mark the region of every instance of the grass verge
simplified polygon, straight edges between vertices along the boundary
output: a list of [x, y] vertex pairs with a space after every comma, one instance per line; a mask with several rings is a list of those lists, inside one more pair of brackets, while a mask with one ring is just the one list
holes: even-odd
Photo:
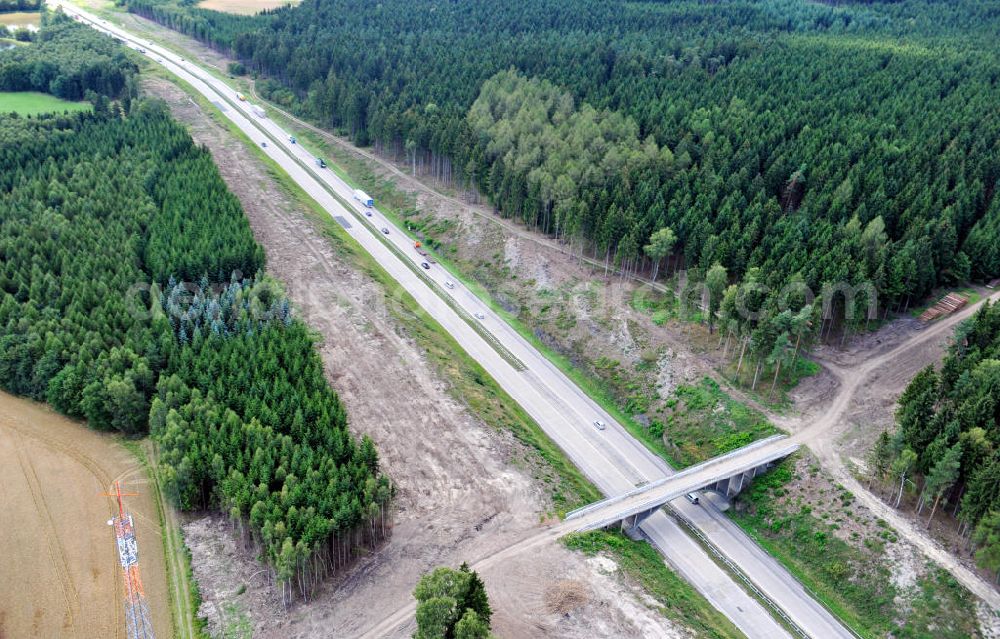
[[905, 566], [910, 550], [892, 548], [898, 541], [884, 523], [855, 510], [851, 493], [826, 479], [815, 465], [805, 472], [796, 470], [804, 465], [795, 456], [783, 462], [770, 472], [757, 478], [739, 498], [738, 509], [730, 512], [732, 519], [751, 537], [782, 564], [829, 610], [861, 636], [872, 639], [887, 637], [914, 639], [956, 639], [980, 636], [974, 598], [949, 575], [930, 563], [922, 567], [917, 559], [913, 566]]
[[593, 531], [569, 535], [562, 540], [565, 546], [592, 556], [602, 552], [611, 556], [625, 575], [639, 583], [648, 594], [657, 602], [659, 612], [667, 618], [693, 630], [697, 636], [715, 639], [735, 639], [745, 637], [731, 622], [691, 586], [666, 565], [662, 557], [650, 544], [634, 541], [621, 534], [603, 531]]
[[378, 283], [386, 291], [394, 291], [385, 305], [426, 351], [428, 358], [451, 384], [453, 395], [493, 428], [508, 430], [523, 444], [534, 453], [535, 459], [516, 459], [547, 487], [556, 513], [561, 516], [567, 511], [603, 498], [601, 494], [571, 462], [530, 416], [467, 354], [444, 328], [426, 314], [409, 293], [402, 291], [388, 273], [319, 205], [251, 140], [193, 89], [164, 70], [155, 74], [170, 80], [181, 88], [217, 123], [238, 139], [266, 166], [269, 173], [290, 198], [301, 206], [306, 214], [331, 241], [339, 254]]
[[673, 397], [666, 402], [665, 423], [654, 420], [648, 430], [651, 436], [662, 435], [665, 429], [670, 435], [670, 455], [680, 467], [685, 467], [745, 446], [757, 440], [780, 433], [763, 415], [728, 396], [713, 379], [706, 377], [696, 384], [678, 386]]
[[193, 576], [190, 551], [184, 542], [182, 531], [174, 525], [166, 510], [171, 507], [164, 499], [160, 488], [155, 468], [150, 462], [145, 448], [138, 441], [122, 439], [121, 444], [136, 457], [149, 479], [149, 485], [154, 492], [154, 501], [157, 507], [157, 514], [161, 532], [168, 586], [168, 595], [171, 603], [173, 636], [188, 639], [209, 639], [206, 620], [196, 616], [201, 603], [201, 598], [197, 583]]

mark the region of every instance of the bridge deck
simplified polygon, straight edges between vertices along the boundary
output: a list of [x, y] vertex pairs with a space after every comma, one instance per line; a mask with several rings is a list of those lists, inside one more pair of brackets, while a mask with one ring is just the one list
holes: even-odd
[[743, 448], [688, 468], [673, 475], [642, 486], [623, 494], [581, 508], [568, 514], [565, 523], [573, 525], [578, 532], [606, 527], [631, 516], [647, 512], [683, 495], [711, 486], [716, 483], [751, 471], [756, 468], [788, 456], [799, 448], [799, 444], [789, 443], [783, 434], [753, 443]]

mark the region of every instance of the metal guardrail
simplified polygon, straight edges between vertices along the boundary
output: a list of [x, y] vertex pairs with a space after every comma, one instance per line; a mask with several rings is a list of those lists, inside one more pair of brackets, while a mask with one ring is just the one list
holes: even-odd
[[779, 434], [757, 441], [735, 450], [694, 465], [652, 482], [632, 489], [624, 493], [581, 507], [566, 514], [565, 519], [568, 520], [576, 518], [593, 511], [625, 500], [636, 495], [654, 490], [667, 482], [680, 479], [737, 456], [742, 455], [771, 443], [788, 438], [787, 435]]
[[[791, 619], [787, 613], [756, 586], [752, 580], [713, 543], [687, 518], [678, 511], [671, 509], [671, 515], [685, 527], [691, 534], [697, 538], [706, 549], [724, 566], [742, 582], [755, 598], [765, 603], [779, 619], [783, 621], [792, 631], [804, 639], [812, 639], [806, 632]], [[656, 546], [655, 542], [646, 537], [648, 542]]]
[[[506, 361], [516, 370], [520, 372], [527, 370], [527, 366], [466, 310], [457, 303], [452, 296], [442, 289], [440, 285], [420, 270], [417, 265], [391, 242], [387, 240], [373, 222], [358, 212], [353, 205], [339, 194], [307, 163], [292, 153], [285, 154], [313, 177], [322, 188], [345, 208], [394, 254], [403, 263], [458, 315]], [[220, 97], [242, 114], [246, 116], [256, 129], [273, 142], [279, 144], [283, 143], [270, 132], [257, 124], [253, 118], [246, 115], [235, 101], [227, 94], [218, 92]], [[101, 29], [101, 25], [79, 13], [81, 19], [93, 24]], [[193, 73], [201, 82], [206, 81]], [[115, 34], [108, 34], [112, 37], [117, 38]]]
[[[856, 639], [867, 639], [849, 625], [834, 611], [830, 607], [817, 592], [808, 587], [797, 578], [795, 578], [797, 583], [816, 601], [828, 612], [836, 619], [841, 622], [842, 626]], [[774, 557], [762, 547], [756, 536], [747, 531], [743, 530], [744, 534], [756, 544], [766, 555]], [[683, 517], [678, 512], [678, 517]], [[693, 523], [687, 522], [692, 527]]]

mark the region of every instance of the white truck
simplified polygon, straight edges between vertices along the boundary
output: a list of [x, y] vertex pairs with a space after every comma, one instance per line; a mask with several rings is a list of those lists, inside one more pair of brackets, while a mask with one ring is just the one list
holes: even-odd
[[360, 202], [367, 207], [373, 207], [374, 203], [373, 199], [369, 196], [363, 191], [356, 188], [353, 193], [354, 198]]
[[259, 118], [266, 118], [266, 112], [261, 106], [257, 105], [252, 105], [251, 108], [252, 112]]

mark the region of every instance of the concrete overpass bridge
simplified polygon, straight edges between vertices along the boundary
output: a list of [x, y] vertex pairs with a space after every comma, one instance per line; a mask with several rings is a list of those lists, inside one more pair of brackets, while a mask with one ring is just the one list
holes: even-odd
[[620, 495], [603, 500], [568, 513], [563, 523], [577, 532], [605, 528], [618, 524], [632, 537], [639, 538], [638, 526], [648, 517], [670, 501], [696, 491], [713, 491], [728, 498], [738, 494], [756, 476], [766, 471], [778, 461], [795, 452], [800, 446], [796, 443], [790, 443], [785, 435], [777, 435], [701, 463], [669, 476], [641, 486]]

